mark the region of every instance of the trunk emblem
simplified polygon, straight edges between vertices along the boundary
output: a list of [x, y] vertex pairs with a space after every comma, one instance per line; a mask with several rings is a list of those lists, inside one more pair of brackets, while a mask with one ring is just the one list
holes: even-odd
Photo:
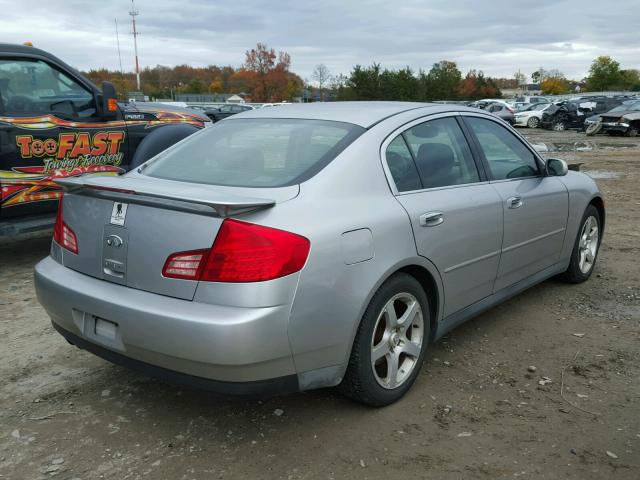
[[106, 240], [107, 245], [116, 248], [120, 248], [123, 244], [123, 242], [122, 238], [117, 235], [109, 235]]
[[120, 226], [124, 226], [125, 222], [128, 204], [119, 202], [114, 202], [114, 203], [111, 215], [110, 224]]

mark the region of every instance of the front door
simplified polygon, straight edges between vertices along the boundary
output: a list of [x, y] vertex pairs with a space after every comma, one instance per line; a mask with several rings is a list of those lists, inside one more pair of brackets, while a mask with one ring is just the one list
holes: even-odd
[[506, 127], [501, 122], [473, 116], [464, 116], [465, 120], [474, 135], [493, 187], [500, 196], [504, 215], [504, 234], [499, 270], [495, 285], [495, 291], [509, 286], [551, 266], [559, 261], [565, 236], [568, 212], [568, 190], [558, 178], [546, 176], [534, 152]]
[[98, 118], [94, 93], [69, 75], [41, 59], [17, 57], [0, 57], [0, 213], [2, 217], [55, 211], [61, 190], [52, 180], [60, 177], [92, 172], [120, 173], [126, 149], [125, 123], [120, 119], [110, 122], [103, 122]]
[[431, 261], [438, 268], [444, 287], [444, 317], [449, 315], [491, 294], [498, 269], [502, 236], [502, 202], [498, 193], [488, 182], [484, 182], [456, 116], [445, 116], [418, 124], [405, 130], [390, 143], [386, 150], [387, 167], [395, 183], [397, 198], [409, 215], [413, 230], [418, 253]]

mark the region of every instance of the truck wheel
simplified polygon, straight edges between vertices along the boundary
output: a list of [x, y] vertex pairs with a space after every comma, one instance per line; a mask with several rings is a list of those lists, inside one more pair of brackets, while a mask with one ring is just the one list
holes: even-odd
[[634, 137], [638, 136], [638, 128], [635, 126], [630, 126], [625, 133], [626, 136], [629, 137]]
[[585, 132], [587, 136], [593, 136], [600, 132], [602, 129], [602, 123], [600, 122], [594, 122], [596, 123], [592, 123], [586, 128]]
[[414, 277], [405, 273], [398, 273], [387, 280], [374, 295], [366, 310], [358, 329], [345, 376], [339, 388], [347, 396], [361, 403], [376, 407], [388, 405], [398, 400], [410, 389], [416, 378], [422, 365], [426, 349], [430, 336], [430, 319], [428, 298], [420, 284]]
[[144, 138], [137, 148], [130, 164], [130, 169], [135, 169], [154, 156], [199, 130], [198, 128], [191, 125], [183, 125], [175, 124], [158, 127]]
[[532, 117], [528, 120], [527, 125], [530, 128], [537, 128], [539, 124], [540, 120], [536, 117]]

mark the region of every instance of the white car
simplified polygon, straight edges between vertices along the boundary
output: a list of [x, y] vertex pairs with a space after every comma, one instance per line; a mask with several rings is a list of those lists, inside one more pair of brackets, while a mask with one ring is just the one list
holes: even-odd
[[543, 111], [553, 104], [549, 103], [537, 103], [530, 106], [525, 110], [515, 113], [514, 117], [515, 121], [514, 126], [525, 126], [531, 128], [537, 128], [541, 120]]

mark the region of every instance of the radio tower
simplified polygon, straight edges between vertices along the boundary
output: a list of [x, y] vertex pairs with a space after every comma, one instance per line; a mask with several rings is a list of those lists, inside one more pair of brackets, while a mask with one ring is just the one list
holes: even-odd
[[138, 92], [141, 90], [140, 77], [139, 63], [138, 58], [137, 41], [137, 37], [139, 34], [136, 30], [136, 24], [135, 17], [140, 14], [135, 8], [134, 4], [134, 0], [131, 0], [132, 6], [131, 10], [130, 10], [129, 14], [132, 18], [132, 24], [133, 30], [131, 33], [133, 36], [134, 42], [135, 64], [135, 68], [137, 87]]

